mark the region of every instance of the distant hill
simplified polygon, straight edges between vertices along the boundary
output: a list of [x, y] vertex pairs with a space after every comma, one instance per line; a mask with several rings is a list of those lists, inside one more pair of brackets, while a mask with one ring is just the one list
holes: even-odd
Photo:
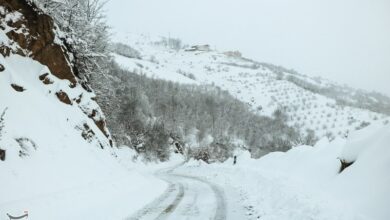
[[[120, 65], [131, 71], [154, 78], [169, 80], [185, 84], [211, 85], [227, 91], [238, 99], [246, 103], [252, 110], [261, 115], [271, 116], [278, 109], [288, 114], [288, 124], [296, 127], [304, 133], [312, 129], [318, 137], [327, 136], [332, 139], [337, 136], [346, 136], [350, 131], [362, 128], [375, 121], [387, 122], [390, 111], [390, 98], [382, 94], [355, 89], [335, 83], [325, 79], [310, 77], [300, 74], [293, 70], [271, 64], [258, 62], [241, 56], [239, 51], [188, 50], [189, 46], [184, 46], [180, 40], [167, 38], [151, 37], [147, 35], [129, 34], [119, 40], [122, 46], [120, 51], [114, 48], [113, 56]], [[128, 53], [124, 53], [123, 45], [127, 45]]]

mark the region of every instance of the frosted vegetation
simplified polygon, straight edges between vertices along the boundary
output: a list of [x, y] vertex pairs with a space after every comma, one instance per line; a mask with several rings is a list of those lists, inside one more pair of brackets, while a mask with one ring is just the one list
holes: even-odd
[[337, 104], [344, 106], [348, 106], [366, 109], [370, 110], [374, 112], [390, 115], [390, 98], [387, 96], [377, 92], [369, 92], [362, 90], [352, 88], [345, 85], [339, 85], [335, 83], [319, 77], [313, 77], [311, 78], [305, 75], [301, 74], [296, 71], [292, 69], [287, 69], [281, 66], [277, 66], [272, 64], [266, 63], [259, 63], [259, 64], [268, 68], [277, 73], [278, 80], [285, 79], [309, 91], [326, 96], [337, 101]]
[[[107, 94], [103, 94], [102, 102], [109, 101], [102, 106], [112, 110], [106, 110], [109, 124], [118, 143], [133, 147], [151, 159], [167, 160], [169, 155], [169, 147], [172, 141], [177, 141], [183, 146], [200, 147], [215, 159], [223, 161], [232, 156], [233, 151], [237, 148], [247, 146], [252, 153], [252, 157], [258, 157], [268, 152], [277, 150], [284, 151], [297, 144], [310, 144], [314, 141], [312, 136], [301, 137], [297, 131], [285, 123], [286, 115], [280, 110], [276, 110], [273, 117], [260, 116], [251, 111], [244, 103], [234, 98], [226, 91], [209, 86], [183, 85], [169, 81], [148, 78], [122, 69], [112, 62], [109, 72], [111, 87], [116, 88], [114, 92]], [[112, 109], [112, 104], [116, 104], [118, 108]], [[243, 143], [237, 143], [237, 139], [242, 139]]]
[[140, 52], [129, 46], [125, 44], [117, 42], [118, 43], [113, 43], [110, 48], [113, 52], [114, 51], [120, 55], [124, 56], [125, 57], [130, 58], [141, 59], [141, 55]]
[[5, 124], [4, 126], [4, 120], [5, 114], [7, 109], [4, 109], [0, 116], [0, 140], [1, 142], [2, 134]]
[[59, 1], [47, 0], [34, 0], [43, 10], [53, 17], [56, 23], [64, 33], [60, 38], [65, 44], [68, 50], [73, 53], [73, 59], [72, 61], [78, 71], [77, 76], [86, 83], [90, 78], [92, 73], [96, 75], [102, 74], [102, 69], [99, 63], [106, 62], [108, 55], [108, 49], [110, 40], [109, 27], [106, 23], [105, 18], [104, 9], [105, 1], [99, 0], [85, 0], [81, 1], [77, 0], [63, 0]]
[[[89, 90], [94, 87], [98, 101], [108, 118], [109, 127], [118, 145], [127, 145], [146, 155], [148, 159], [168, 160], [169, 145], [177, 143], [181, 146], [198, 147], [197, 151], [189, 153], [194, 156], [204, 152], [211, 158], [223, 161], [237, 148], [248, 148], [255, 158], [271, 151], [286, 151], [292, 146], [302, 144], [314, 145], [318, 137], [326, 136], [331, 140], [338, 136], [348, 135], [350, 130], [363, 128], [373, 121], [383, 117], [379, 114], [370, 114], [370, 120], [360, 116], [360, 110], [355, 111], [352, 107], [368, 109], [377, 113], [389, 114], [390, 99], [380, 94], [366, 92], [344, 87], [322, 79], [308, 77], [283, 67], [242, 58], [239, 52], [227, 54], [233, 58], [221, 60], [216, 53], [212, 53], [209, 65], [202, 66], [200, 71], [210, 74], [216, 71], [220, 74], [229, 73], [235, 74], [241, 84], [237, 87], [233, 86], [235, 82], [231, 75], [226, 74], [226, 83], [199, 86], [198, 79], [202, 77], [197, 70], [189, 70], [176, 67], [175, 72], [193, 85], [179, 85], [175, 83], [139, 76], [155, 67], [158, 72], [173, 71], [163, 56], [164, 49], [150, 56], [144, 42], [137, 45], [131, 45], [121, 42], [111, 44], [103, 10], [104, 1], [96, 0], [81, 1], [73, 0], [65, 0], [60, 3], [49, 0], [36, 0], [46, 12], [53, 16], [64, 33], [62, 37], [68, 48], [74, 55], [74, 62], [83, 86]], [[183, 53], [183, 48], [188, 48], [180, 39], [163, 37], [149, 41], [157, 48], [164, 48], [175, 55]], [[111, 61], [110, 51], [127, 58], [146, 62], [135, 62], [136, 69], [123, 70]], [[252, 91], [261, 92], [255, 96], [250, 92], [253, 85], [251, 71], [255, 74], [258, 86], [264, 81], [265, 88], [257, 88]], [[190, 68], [196, 68], [196, 59], [183, 60], [188, 63]], [[319, 98], [316, 94], [335, 100], [335, 104]], [[358, 114], [347, 118], [343, 117], [346, 111]], [[295, 92], [302, 95], [295, 100], [290, 97]], [[265, 101], [268, 95], [273, 105], [269, 106]], [[215, 61], [219, 61], [217, 66], [210, 65]], [[267, 114], [260, 113], [270, 110]], [[291, 83], [298, 87], [293, 88]]]

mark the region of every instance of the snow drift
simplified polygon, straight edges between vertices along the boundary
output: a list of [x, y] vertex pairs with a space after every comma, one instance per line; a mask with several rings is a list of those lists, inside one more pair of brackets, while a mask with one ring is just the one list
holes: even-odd
[[[194, 174], [201, 175], [220, 184], [235, 188], [235, 190], [241, 192], [239, 198], [244, 207], [252, 207], [249, 215], [266, 219], [295, 219], [299, 220], [306, 219], [339, 219], [386, 220], [390, 218], [390, 211], [387, 206], [390, 202], [390, 176], [388, 172], [390, 165], [390, 126], [377, 123], [366, 128], [352, 133], [348, 139], [337, 139], [330, 143], [325, 139], [321, 140], [316, 146], [302, 146], [296, 147], [285, 153], [279, 152], [271, 153], [258, 160], [252, 160], [247, 152], [242, 152], [237, 159], [237, 163], [234, 167], [232, 159], [221, 164], [206, 165], [193, 161], [179, 171], [188, 173], [190, 169]], [[340, 173], [340, 160], [353, 161], [353, 164]], [[206, 172], [204, 166], [208, 166], [210, 171]]]

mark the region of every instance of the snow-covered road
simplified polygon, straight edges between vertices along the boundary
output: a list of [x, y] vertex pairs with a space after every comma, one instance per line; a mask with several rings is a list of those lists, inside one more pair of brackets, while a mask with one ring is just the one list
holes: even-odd
[[244, 212], [237, 212], [237, 206], [234, 208], [228, 208], [228, 201], [225, 197], [225, 189], [216, 184], [199, 177], [177, 173], [173, 170], [179, 166], [174, 166], [174, 167], [158, 171], [155, 175], [162, 180], [166, 181], [169, 185], [165, 192], [152, 202], [137, 212], [131, 217], [128, 219], [144, 219], [142, 220], [157, 219], [159, 220], [164, 219], [207, 219], [214, 220], [237, 219], [245, 219]]

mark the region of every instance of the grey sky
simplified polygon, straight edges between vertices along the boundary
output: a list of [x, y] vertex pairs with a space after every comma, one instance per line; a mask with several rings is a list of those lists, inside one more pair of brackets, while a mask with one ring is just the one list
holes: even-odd
[[113, 26], [115, 32], [129, 32], [178, 37], [189, 43], [208, 43], [215, 46], [220, 50], [229, 50], [238, 49], [247, 57], [263, 62], [267, 62], [295, 69], [304, 74], [324, 77], [342, 83], [346, 83], [354, 87], [370, 90], [376, 90], [390, 95], [390, 0], [384, 0], [237, 0], [110, 0], [107, 6], [109, 23]]

